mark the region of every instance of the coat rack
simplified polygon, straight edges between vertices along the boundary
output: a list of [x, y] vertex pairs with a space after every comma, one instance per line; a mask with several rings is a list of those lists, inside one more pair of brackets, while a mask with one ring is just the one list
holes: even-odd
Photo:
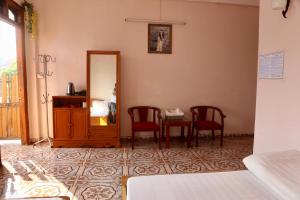
[[56, 62], [56, 58], [52, 58], [52, 56], [48, 55], [44, 54], [46, 55], [38, 55], [38, 62], [42, 63], [43, 65], [43, 71], [37, 73], [38, 78], [44, 79], [44, 85], [45, 89], [44, 93], [42, 97], [42, 104], [46, 105], [45, 106], [46, 112], [46, 120], [47, 134], [47, 138], [45, 138], [33, 144], [34, 146], [47, 140], [51, 148], [52, 144], [52, 139], [49, 134], [49, 121], [48, 110], [49, 96], [47, 82], [47, 77], [51, 77], [53, 74], [53, 72], [49, 72], [48, 70], [48, 66], [47, 66], [49, 62]]

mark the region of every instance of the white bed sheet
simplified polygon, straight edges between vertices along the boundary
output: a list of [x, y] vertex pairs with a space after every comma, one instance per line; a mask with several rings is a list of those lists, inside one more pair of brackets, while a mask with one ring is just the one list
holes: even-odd
[[109, 112], [108, 108], [103, 108], [91, 107], [90, 114], [91, 117], [103, 117], [108, 116]]
[[300, 200], [300, 151], [292, 150], [288, 151], [262, 154], [258, 155], [252, 155], [244, 159], [244, 162], [249, 171], [250, 171], [272, 189], [280, 195], [283, 199], [292, 200]]
[[143, 177], [134, 177], [129, 179], [127, 185], [127, 200], [283, 200], [272, 193], [272, 191], [265, 184], [258, 179], [250, 172], [245, 170], [245, 171], [226, 172], [212, 173], [190, 174], [163, 175]]

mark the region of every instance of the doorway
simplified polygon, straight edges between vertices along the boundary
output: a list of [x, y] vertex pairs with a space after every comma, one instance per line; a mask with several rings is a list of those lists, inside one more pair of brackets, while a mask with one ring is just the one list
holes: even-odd
[[21, 139], [22, 144], [29, 144], [29, 135], [28, 118], [27, 101], [26, 78], [25, 48], [24, 39], [24, 12], [23, 8], [12, 0], [2, 0], [0, 3], [0, 139]]
[[1, 20], [0, 21], [0, 83], [0, 139], [21, 139], [20, 120], [20, 113], [18, 87], [18, 80], [17, 59], [17, 55], [16, 32], [16, 28], [13, 26]]

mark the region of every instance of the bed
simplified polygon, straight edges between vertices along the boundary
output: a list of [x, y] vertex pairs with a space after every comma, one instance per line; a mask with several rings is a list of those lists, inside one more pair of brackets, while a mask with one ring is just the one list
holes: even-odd
[[248, 170], [228, 172], [192, 174], [163, 175], [143, 177], [133, 177], [128, 179], [127, 186], [127, 200], [296, 200], [300, 200], [300, 152], [295, 150], [257, 155], [251, 155], [243, 160]]
[[90, 109], [90, 124], [93, 126], [104, 126], [108, 125], [108, 117], [109, 111], [108, 102], [104, 100], [98, 99], [92, 99], [91, 101], [91, 105], [92, 105]]

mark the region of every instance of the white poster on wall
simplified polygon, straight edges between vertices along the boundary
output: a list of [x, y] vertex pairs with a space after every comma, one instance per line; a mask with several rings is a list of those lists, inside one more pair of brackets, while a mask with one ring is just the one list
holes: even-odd
[[274, 52], [276, 53], [264, 54], [259, 56], [259, 78], [262, 79], [283, 79], [284, 77], [284, 52]]

